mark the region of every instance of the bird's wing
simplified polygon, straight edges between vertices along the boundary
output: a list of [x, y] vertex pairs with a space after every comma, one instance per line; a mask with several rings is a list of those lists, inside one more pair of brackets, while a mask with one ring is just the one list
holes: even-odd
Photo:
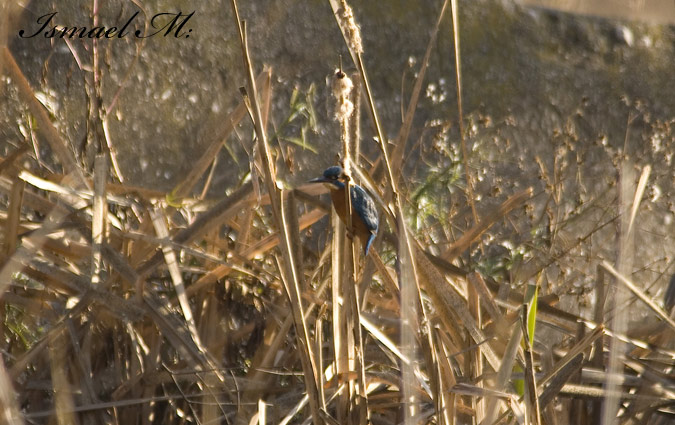
[[370, 232], [376, 235], [378, 228], [378, 213], [374, 202], [364, 189], [357, 185], [352, 186], [351, 195], [352, 207], [363, 221]]

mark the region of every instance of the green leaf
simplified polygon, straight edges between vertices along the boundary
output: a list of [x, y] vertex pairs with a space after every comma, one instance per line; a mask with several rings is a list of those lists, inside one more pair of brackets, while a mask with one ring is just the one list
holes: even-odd
[[537, 310], [538, 291], [543, 274], [540, 272], [535, 284], [528, 283], [525, 296], [525, 302], [527, 310], [527, 335], [530, 345], [533, 343], [535, 335], [535, 330]]
[[295, 144], [316, 154], [319, 152], [313, 146], [306, 142], [305, 138], [303, 133], [303, 137], [297, 138], [299, 137], [284, 137], [282, 140]]
[[183, 198], [181, 197], [177, 197], [173, 191], [171, 192], [166, 194], [165, 199], [168, 205], [175, 208], [179, 208], [182, 207], [182, 202]]
[[289, 103], [289, 106], [293, 107], [295, 104], [297, 100], [299, 94], [299, 90], [296, 86], [293, 90]]

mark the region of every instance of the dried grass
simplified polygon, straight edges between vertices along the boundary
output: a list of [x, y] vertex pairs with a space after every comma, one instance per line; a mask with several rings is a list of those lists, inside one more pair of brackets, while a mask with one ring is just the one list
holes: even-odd
[[[379, 143], [385, 178], [377, 182], [361, 163], [355, 140], [361, 101], [355, 94], [354, 115], [343, 118], [343, 161], [348, 172], [372, 190], [381, 205], [381, 233], [368, 258], [363, 259], [333, 212], [333, 240], [323, 253], [307, 253], [302, 233], [327, 214], [329, 207], [308, 197], [309, 187], [281, 190], [266, 133], [271, 93], [271, 70], [265, 70], [255, 80], [245, 30], [233, 2], [247, 78], [245, 97], [225, 121], [214, 124], [211, 143], [170, 195], [109, 182], [110, 158], [103, 154], [95, 161], [93, 185], [65, 147], [8, 50], [3, 48], [3, 61], [68, 176], [55, 175], [46, 170], [26, 170], [17, 162], [29, 150], [23, 146], [0, 163], [0, 191], [9, 199], [0, 214], [4, 235], [0, 276], [1, 309], [4, 315], [0, 383], [0, 423], [141, 423], [297, 423], [360, 424], [568, 423], [552, 408], [578, 403], [597, 419], [603, 406], [595, 401], [612, 398], [614, 405], [605, 408], [606, 420], [614, 421], [612, 409], [623, 408], [619, 423], [672, 413], [675, 390], [671, 374], [675, 353], [666, 344], [675, 326], [671, 317], [626, 276], [605, 261], [598, 268], [596, 291], [604, 299], [607, 272], [645, 303], [665, 324], [648, 337], [629, 336], [624, 328], [607, 330], [603, 306], [596, 309], [594, 323], [555, 307], [543, 296], [530, 301], [488, 276], [463, 270], [452, 263], [479, 241], [481, 234], [532, 199], [532, 188], [512, 195], [501, 205], [479, 216], [470, 189], [466, 195], [476, 220], [439, 255], [434, 255], [407, 225], [399, 172], [424, 73], [417, 80], [391, 160], [382, 130], [357, 41], [347, 41]], [[257, 133], [250, 163], [253, 180], [236, 187], [204, 211], [197, 200], [188, 198], [227, 136], [248, 112]], [[536, 321], [564, 333], [567, 342], [554, 350], [528, 338], [527, 312], [533, 301], [538, 309]], [[640, 355], [613, 356], [614, 383], [604, 390], [593, 371], [603, 372], [610, 340], [629, 346]], [[627, 233], [631, 232], [649, 173], [646, 168], [634, 193]], [[536, 262], [530, 277], [566, 256], [564, 252], [557, 257]], [[351, 10], [347, 28], [341, 28], [346, 38], [360, 36]], [[446, 6], [445, 2], [424, 60], [425, 69]], [[524, 370], [528, 391], [520, 395], [512, 384], [523, 377]], [[383, 261], [377, 249], [394, 251], [396, 261]], [[337, 17], [347, 3], [330, 0]], [[256, 192], [257, 178], [263, 180], [264, 194]]]

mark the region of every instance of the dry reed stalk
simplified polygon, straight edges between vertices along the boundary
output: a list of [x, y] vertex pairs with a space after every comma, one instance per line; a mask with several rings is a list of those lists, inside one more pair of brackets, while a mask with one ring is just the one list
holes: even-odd
[[[467, 285], [467, 298], [469, 310], [479, 328], [483, 329], [483, 320], [478, 293], [474, 285]], [[484, 371], [483, 357], [481, 352], [478, 349], [472, 352], [470, 372], [473, 380], [476, 381], [483, 375]], [[479, 423], [484, 420], [486, 412], [486, 407], [483, 400], [472, 399], [474, 406], [476, 422]], [[485, 387], [485, 382], [480, 382], [476, 385], [479, 387]]]
[[459, 322], [465, 327], [476, 344], [481, 344], [480, 349], [490, 365], [495, 371], [499, 369], [501, 362], [499, 358], [491, 347], [489, 342], [482, 344], [487, 339], [485, 335], [471, 315], [464, 299], [446, 281], [442, 274], [423, 256], [417, 256], [418, 269], [422, 278], [423, 286], [438, 311], [441, 320], [448, 330], [456, 328], [458, 323], [456, 319], [459, 318]]
[[[57, 204], [49, 200], [30, 191], [24, 191], [23, 202], [24, 207], [30, 208], [42, 214], [47, 215], [56, 210], [65, 216], [68, 212], [63, 205]], [[8, 195], [11, 193], [12, 181], [4, 176], [0, 176], [0, 192]], [[21, 177], [22, 173], [19, 174]]]
[[606, 261], [602, 261], [601, 266], [612, 275], [629, 290], [639, 299], [645, 303], [650, 309], [656, 313], [658, 317], [666, 323], [675, 331], [675, 320], [664, 310], [650, 298], [634, 283], [629, 279], [620, 273]]
[[[605, 292], [605, 277], [604, 270], [599, 264], [596, 268], [595, 291], [594, 322], [597, 323], [604, 323]], [[591, 363], [593, 366], [600, 367], [604, 363], [603, 344], [602, 337], [595, 342]]]
[[[423, 308], [417, 272], [406, 225], [404, 221], [402, 207], [398, 198], [391, 170], [388, 166], [392, 192], [397, 200], [397, 227], [399, 231], [398, 257], [397, 268], [401, 298], [401, 342], [404, 354], [416, 362], [418, 354], [417, 341], [417, 331], [423, 329], [418, 318], [419, 306]], [[413, 381], [414, 369], [411, 365], [404, 365], [402, 372], [404, 404], [404, 421], [406, 425], [414, 423], [414, 419], [420, 412], [420, 400], [416, 397], [415, 392], [411, 385]], [[429, 339], [430, 357], [435, 358], [432, 332], [427, 323], [427, 329], [424, 329]], [[434, 394], [433, 399], [439, 401], [439, 394]], [[383, 142], [381, 148], [385, 151]], [[436, 378], [433, 382], [439, 382]], [[439, 388], [435, 384], [433, 388]]]
[[[502, 391], [506, 389], [511, 376], [523, 333], [522, 328], [519, 323], [515, 323], [512, 328], [508, 342], [501, 360], [502, 362], [497, 372], [497, 378], [495, 383], [493, 389], [497, 391]], [[497, 418], [501, 404], [499, 399], [495, 397], [488, 398], [486, 412], [486, 416], [483, 422], [485, 424], [493, 424]]]
[[[352, 376], [355, 370], [358, 382], [352, 379], [348, 381], [346, 396], [348, 403], [346, 413], [347, 423], [357, 423], [363, 425], [367, 424], [369, 414], [367, 404], [365, 369], [363, 354], [363, 347], [358, 296], [356, 288], [358, 270], [358, 258], [354, 241], [355, 233], [352, 220], [352, 211], [351, 192], [352, 188], [351, 175], [352, 154], [351, 127], [351, 122], [354, 112], [354, 106], [351, 101], [353, 88], [353, 84], [350, 78], [340, 69], [335, 73], [333, 83], [333, 95], [336, 101], [336, 118], [340, 125], [341, 133], [342, 157], [342, 165], [346, 178], [344, 194], [346, 207], [345, 226], [346, 230], [352, 237], [342, 239], [342, 244], [339, 248], [343, 253], [338, 259], [338, 268], [342, 270], [342, 276], [347, 277], [339, 280], [340, 287], [339, 291], [343, 296], [344, 309], [346, 321], [346, 338], [342, 338], [339, 342], [346, 343], [346, 353], [348, 360], [348, 367], [347, 376]], [[344, 353], [344, 349], [340, 349], [339, 353]], [[337, 358], [337, 363], [344, 363]], [[334, 304], [338, 299], [333, 299]]]
[[117, 158], [117, 150], [114, 145], [112, 141], [112, 137], [109, 129], [107, 113], [107, 109], [101, 108], [101, 113], [103, 116], [101, 124], [102, 124], [103, 136], [106, 142], [105, 147], [105, 153], [109, 156], [111, 168], [119, 182], [123, 183], [125, 180], [121, 167]]
[[[120, 197], [129, 196], [138, 196], [147, 201], [154, 201], [166, 199], [168, 193], [152, 189], [144, 188], [140, 186], [131, 185], [126, 183], [121, 183], [107, 182], [107, 192], [114, 195], [119, 195]], [[59, 181], [62, 177], [62, 175], [56, 174], [51, 174], [50, 179], [53, 181]], [[87, 180], [89, 183], [90, 179]]]
[[565, 384], [559, 394], [571, 396], [576, 398], [589, 399], [597, 399], [602, 401], [611, 396], [617, 398], [622, 401], [635, 400], [644, 400], [655, 404], [658, 409], [666, 405], [672, 404], [672, 397], [663, 397], [638, 394], [619, 391], [610, 392], [606, 389], [595, 386], [587, 385]]
[[459, 20], [457, 0], [451, 0], [452, 22], [452, 30], [455, 64], [455, 74], [457, 95], [458, 115], [458, 122], [460, 137], [462, 157], [465, 173], [467, 188], [467, 199], [471, 209], [475, 225], [479, 224], [479, 218], [476, 210], [473, 189], [473, 183], [469, 160], [469, 152], [467, 148], [465, 139], [466, 135], [464, 127], [463, 116], [462, 94], [460, 42], [459, 31]]
[[442, 334], [438, 331], [437, 345], [438, 349], [439, 375], [439, 379], [440, 383], [438, 391], [440, 395], [440, 400], [436, 403], [439, 417], [439, 423], [447, 425], [454, 425], [457, 411], [457, 405], [456, 394], [451, 392], [446, 391], [446, 389], [453, 388], [457, 383], [454, 371], [450, 361], [451, 354], [448, 346], [443, 341]]
[[634, 195], [633, 202], [631, 207], [630, 216], [628, 220], [628, 231], [629, 235], [632, 232], [635, 221], [640, 203], [644, 195], [646, 186], [651, 172], [651, 165], [646, 165], [643, 169], [638, 183]]
[[[333, 234], [331, 254], [331, 273], [332, 283], [331, 287], [332, 313], [332, 323], [333, 357], [337, 379], [334, 384], [336, 388], [344, 383], [344, 379], [349, 375], [348, 331], [346, 318], [347, 312], [347, 307], [342, 290], [347, 270], [344, 266], [345, 262], [343, 258], [346, 253], [343, 248], [345, 243], [345, 226], [333, 210], [331, 216]], [[349, 415], [350, 396], [346, 390], [338, 393], [336, 408], [336, 416], [339, 423], [347, 423]]]
[[294, 191], [289, 191], [288, 194], [286, 211], [288, 211], [288, 224], [291, 246], [294, 256], [297, 276], [299, 276], [301, 288], [303, 292], [307, 290], [307, 286], [305, 282], [303, 273], [304, 269], [304, 262], [302, 244], [300, 237], [300, 228], [298, 216], [298, 206]]
[[274, 169], [272, 157], [263, 126], [263, 122], [258, 100], [258, 94], [253, 73], [253, 69], [249, 54], [246, 36], [245, 23], [240, 20], [236, 0], [232, 0], [232, 8], [239, 34], [245, 71], [247, 76], [248, 98], [252, 109], [258, 144], [262, 160], [266, 184], [274, 218], [282, 240], [281, 249], [284, 261], [280, 265], [279, 269], [288, 294], [293, 313], [301, 361], [303, 367], [305, 384], [314, 423], [320, 425], [323, 421], [319, 412], [320, 408], [319, 403], [317, 371], [304, 315], [302, 301], [300, 294], [301, 289], [290, 240], [289, 231], [286, 222], [287, 215], [284, 210], [284, 193], [277, 188], [276, 181], [276, 173]]
[[[193, 341], [200, 350], [204, 352], [204, 348], [200, 339], [189, 301], [186, 295], [185, 286], [179, 267], [177, 257], [171, 246], [163, 243], [162, 250], [179, 303], [182, 312]], [[166, 223], [166, 218], [163, 212], [158, 208], [150, 209], [150, 214], [155, 231], [158, 237], [162, 239], [169, 239], [169, 232]]]
[[[390, 159], [386, 145], [387, 141], [379, 120], [366, 71], [362, 59], [363, 50], [360, 41], [360, 31], [357, 26], [350, 8], [344, 0], [338, 4], [337, 0], [331, 0], [330, 3], [339, 26], [361, 78], [370, 114], [374, 125], [385, 166], [388, 183], [387, 186], [393, 197], [395, 208], [394, 214], [396, 221], [395, 226], [399, 237], [398, 254], [398, 275], [401, 290], [402, 304], [402, 340], [404, 352], [410, 358], [415, 358], [416, 344], [416, 329], [421, 329], [426, 336], [429, 350], [427, 358], [434, 359], [436, 351], [431, 330], [424, 305], [421, 300], [421, 295], [412, 246], [404, 220], [402, 204], [398, 194]], [[412, 367], [404, 365], [403, 371], [404, 415], [404, 423], [409, 424], [418, 413], [418, 403], [413, 390], [409, 385], [414, 375], [414, 371]], [[421, 311], [423, 319], [422, 326], [416, 326], [418, 322], [417, 311]], [[438, 384], [438, 378], [433, 368], [432, 381]], [[433, 394], [433, 400], [439, 400], [438, 394]], [[437, 384], [431, 388], [440, 388]]]
[[54, 390], [54, 403], [56, 414], [56, 423], [60, 425], [74, 425], [79, 423], [74, 414], [75, 408], [73, 397], [74, 392], [71, 388], [71, 384], [68, 378], [68, 373], [66, 369], [69, 363], [65, 355], [65, 343], [62, 339], [52, 341], [49, 345], [49, 354], [51, 370], [51, 376], [52, 386]]
[[603, 335], [604, 329], [602, 325], [600, 325], [591, 332], [587, 334], [572, 347], [559, 362], [555, 364], [553, 368], [540, 379], [538, 383], [538, 387], [543, 390], [548, 383], [559, 375], [561, 370], [576, 357], [592, 347], [590, 346]]
[[[69, 205], [74, 208], [79, 208], [83, 205], [81, 202], [89, 202], [93, 201], [95, 193], [91, 190], [87, 189], [76, 189], [70, 186], [66, 175], [64, 181], [60, 183], [41, 178], [25, 170], [19, 171], [19, 178], [37, 188], [54, 193], [58, 195], [63, 195], [63, 197], [70, 200]], [[105, 201], [121, 206], [131, 206], [132, 202], [125, 198], [120, 196], [106, 194]], [[109, 218], [114, 219], [114, 223], [119, 223], [117, 217], [112, 216]], [[80, 205], [75, 203], [80, 202]]]
[[318, 375], [319, 380], [318, 384], [320, 401], [322, 411], [327, 411], [325, 388], [325, 375], [323, 372], [324, 368], [323, 343], [324, 339], [323, 326], [324, 317], [327, 316], [327, 305], [323, 304], [320, 309], [320, 310], [316, 316], [315, 327], [315, 354], [317, 361], [317, 367], [322, 372]]
[[[558, 397], [562, 389], [572, 377], [580, 372], [583, 364], [583, 354], [578, 354], [578, 355], [570, 359], [558, 372], [551, 380], [549, 384], [541, 393], [539, 400], [541, 406], [545, 408], [545, 416], [550, 412], [550, 417], [554, 422], [556, 419], [556, 414], [549, 404], [557, 397]], [[549, 423], [553, 421], [548, 420], [545, 422]]]
[[[631, 274], [634, 251], [634, 235], [632, 231], [632, 222], [627, 213], [630, 207], [630, 199], [634, 199], [633, 204], [638, 203], [640, 199], [636, 197], [635, 183], [633, 166], [629, 160], [624, 160], [620, 166], [619, 202], [618, 207], [620, 218], [619, 232], [617, 236], [617, 256], [616, 261], [619, 274], [626, 275]], [[623, 381], [620, 372], [623, 368], [625, 343], [614, 336], [610, 341], [609, 356], [605, 388], [609, 394], [602, 407], [602, 424], [609, 425], [618, 423], [620, 385], [621, 387]], [[615, 333], [622, 334], [626, 332], [628, 319], [625, 309], [616, 310], [617, 306], [625, 305], [629, 294], [623, 286], [619, 286], [609, 293], [611, 302], [610, 306], [615, 311], [608, 327]]]
[[331, 215], [332, 230], [333, 234], [331, 245], [331, 291], [332, 313], [332, 330], [333, 362], [335, 373], [337, 378], [332, 385], [335, 389], [337, 396], [336, 407], [336, 416], [339, 423], [348, 423], [350, 398], [347, 391], [338, 391], [339, 385], [344, 385], [344, 381], [349, 375], [348, 331], [346, 318], [347, 312], [347, 304], [344, 298], [343, 287], [347, 270], [344, 266], [343, 258], [346, 253], [343, 248], [345, 243], [345, 227], [333, 209]]
[[[223, 358], [224, 350], [224, 345], [220, 344], [223, 338], [222, 333], [222, 328], [219, 324], [221, 313], [218, 309], [218, 305], [217, 300], [212, 297], [204, 297], [202, 303], [201, 316], [199, 322], [200, 334], [200, 338], [204, 346], [204, 350], [210, 354], [214, 359], [219, 359]], [[213, 395], [213, 391], [205, 391], [201, 401], [203, 405], [200, 416], [202, 424], [219, 422], [224, 413], [222, 405], [218, 402], [218, 398]], [[208, 372], [204, 378], [204, 386], [208, 389], [218, 388], [219, 384], [217, 376]]]
[[104, 267], [102, 253], [107, 231], [107, 223], [108, 209], [106, 191], [106, 183], [108, 175], [108, 157], [105, 153], [95, 157], [94, 172], [94, 196], [92, 210], [92, 231], [91, 235], [92, 243], [92, 249], [91, 280], [92, 286], [100, 283], [102, 278], [101, 275]]

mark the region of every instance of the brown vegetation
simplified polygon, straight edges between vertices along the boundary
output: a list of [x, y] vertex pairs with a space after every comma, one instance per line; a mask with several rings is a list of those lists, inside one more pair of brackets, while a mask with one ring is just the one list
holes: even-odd
[[[456, 261], [469, 250], [484, 248], [481, 234], [525, 207], [535, 194], [531, 188], [510, 195], [490, 212], [478, 207], [465, 140], [461, 139], [468, 226], [444, 228], [452, 237], [440, 252], [410, 228], [405, 211], [412, 198], [401, 173], [404, 152], [430, 52], [446, 8], [457, 26], [456, 10], [446, 2], [430, 42], [398, 135], [390, 144], [381, 127], [362, 58], [359, 29], [345, 1], [330, 0], [357, 71], [352, 77], [357, 91], [340, 92], [341, 160], [347, 173], [378, 198], [381, 232], [367, 259], [311, 185], [289, 190], [277, 185], [277, 166], [267, 135], [271, 93], [271, 71], [266, 69], [255, 78], [245, 31], [233, 1], [247, 79], [241, 103], [213, 132], [211, 143], [171, 194], [161, 193], [124, 184], [105, 138], [105, 116], [94, 107], [100, 147], [90, 178], [62, 140], [7, 49], [2, 50], [2, 67], [11, 77], [66, 174], [23, 168], [21, 159], [30, 154], [27, 145], [2, 159], [0, 189], [7, 201], [0, 214], [3, 231], [0, 287], [3, 328], [0, 397], [1, 423], [117, 424], [186, 423], [468, 424], [527, 423], [537, 424], [594, 423], [619, 416], [621, 423], [652, 423], [673, 416], [672, 341], [675, 321], [630, 279], [633, 227], [651, 169], [646, 166], [639, 178], [624, 165], [615, 215], [557, 253], [531, 260], [509, 279], [487, 275]], [[597, 266], [596, 301], [617, 290], [616, 306], [636, 296], [660, 319], [639, 333], [626, 328], [625, 315], [599, 302], [592, 322], [555, 306], [556, 298], [538, 292], [542, 271], [553, 264], [564, 266], [565, 256], [607, 223], [621, 223], [617, 266], [604, 261]], [[190, 197], [228, 135], [247, 117], [256, 128], [250, 151], [251, 180], [230, 186], [228, 194], [205, 207], [202, 199]], [[360, 156], [358, 120], [364, 104], [379, 142], [380, 158], [369, 164]], [[303, 243], [304, 234], [325, 215], [331, 215], [333, 241], [321, 252], [311, 252]], [[535, 323], [555, 328], [566, 337], [555, 348], [540, 342]], [[544, 194], [555, 204], [558, 182], [552, 181]]]

